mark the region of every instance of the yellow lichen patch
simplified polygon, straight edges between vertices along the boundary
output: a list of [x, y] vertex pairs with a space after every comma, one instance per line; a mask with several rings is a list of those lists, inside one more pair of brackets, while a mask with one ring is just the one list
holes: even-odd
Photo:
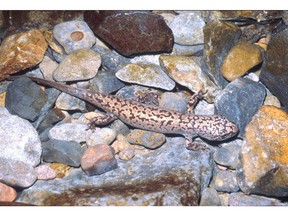
[[0, 94], [0, 107], [5, 107], [5, 104], [6, 92], [4, 92]]
[[69, 171], [71, 168], [70, 166], [60, 163], [53, 163], [49, 166], [56, 172], [56, 178], [62, 178], [66, 176], [68, 176], [69, 172]]

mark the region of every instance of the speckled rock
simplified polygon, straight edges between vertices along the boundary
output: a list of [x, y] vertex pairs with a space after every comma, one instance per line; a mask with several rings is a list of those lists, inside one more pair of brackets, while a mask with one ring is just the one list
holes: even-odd
[[84, 13], [84, 19], [95, 33], [116, 50], [124, 56], [129, 56], [138, 54], [149, 53], [169, 52], [172, 50], [173, 42], [173, 35], [171, 29], [166, 24], [162, 16], [150, 12], [138, 11], [88, 11]]
[[230, 193], [228, 204], [230, 206], [287, 206], [287, 204], [281, 203], [281, 201], [277, 199], [260, 196], [254, 195], [247, 195], [243, 193], [232, 193], [231, 195]]
[[124, 160], [122, 161], [127, 161], [132, 159], [135, 155], [135, 151], [132, 149], [126, 149], [122, 151], [119, 153], [119, 159]]
[[53, 78], [57, 81], [70, 81], [85, 80], [93, 78], [96, 75], [101, 64], [101, 58], [99, 54], [91, 50], [79, 49], [66, 57], [59, 65], [55, 71], [53, 73]]
[[114, 156], [114, 150], [110, 146], [102, 144], [99, 144], [99, 145], [88, 147], [81, 159], [81, 166], [85, 173], [89, 176], [96, 175], [100, 175], [104, 173], [108, 172], [118, 167], [117, 162], [117, 161]]
[[56, 25], [55, 26], [53, 30], [53, 34], [55, 38], [64, 48], [67, 54], [70, 54], [75, 51], [81, 49], [90, 49], [96, 42], [96, 38], [93, 33], [92, 31], [86, 23], [86, 22], [78, 20], [74, 20], [72, 21], [71, 21], [60, 23]]
[[42, 61], [48, 45], [47, 44], [41, 32], [38, 30], [33, 29], [33, 30], [15, 34], [5, 38], [0, 47], [0, 80], [4, 79], [9, 75], [28, 68], [35, 66]]
[[8, 87], [6, 94], [5, 105], [11, 114], [14, 114], [28, 120], [35, 121], [40, 114], [40, 112], [47, 100], [47, 96], [43, 90], [36, 84], [28, 78], [22, 77], [12, 82]]
[[220, 192], [237, 192], [239, 189], [239, 185], [238, 187], [236, 176], [236, 171], [222, 170], [217, 172], [214, 178], [215, 179], [214, 181], [215, 189]]
[[113, 142], [117, 135], [115, 131], [109, 128], [105, 127], [106, 128], [102, 128], [92, 133], [91, 135], [87, 136], [87, 141], [86, 141], [88, 146], [93, 146], [102, 144], [109, 145]]
[[239, 78], [228, 84], [225, 89], [216, 97], [215, 102], [215, 110], [216, 114], [223, 115], [227, 117], [230, 121], [234, 122], [238, 126], [240, 131], [239, 134], [240, 137], [243, 137], [244, 131], [246, 126], [249, 122], [254, 114], [256, 113], [258, 109], [263, 103], [266, 96], [266, 90], [263, 84], [255, 82], [249, 79]]
[[131, 149], [132, 146], [130, 144], [127, 140], [127, 139], [124, 135], [120, 134], [118, 134], [116, 140], [112, 143], [111, 147], [114, 149], [115, 153], [116, 154], [117, 154], [122, 151], [129, 149]]
[[62, 179], [56, 179], [50, 180], [48, 185], [46, 181], [37, 181], [28, 191], [24, 190], [15, 201], [19, 202], [24, 202], [36, 205], [75, 205], [79, 206], [87, 205], [108, 206], [112, 205], [131, 206], [138, 206], [143, 205], [148, 206], [182, 206], [199, 205], [200, 194], [202, 189], [207, 187], [211, 177], [212, 173], [213, 162], [210, 153], [204, 152], [185, 151], [185, 139], [181, 137], [175, 137], [168, 140], [166, 144], [155, 150], [141, 150], [142, 154], [136, 154], [132, 160], [128, 161], [118, 160], [118, 168], [104, 174], [92, 177], [87, 175], [80, 169], [74, 169], [70, 171], [69, 176]]
[[224, 59], [221, 68], [222, 74], [228, 81], [232, 81], [242, 76], [248, 72], [249, 70], [258, 65], [262, 62], [262, 57], [260, 47], [256, 45], [252, 44], [248, 42], [240, 42], [233, 46], [227, 55]]
[[262, 70], [260, 75], [260, 79], [267, 87], [272, 93], [274, 95], [278, 98], [288, 112], [288, 76], [287, 72], [288, 68], [287, 61], [288, 55], [286, 51], [288, 47], [288, 28], [280, 32], [276, 35], [271, 38], [267, 47], [266, 58], [265, 64], [263, 65]]
[[61, 92], [61, 93], [57, 99], [55, 105], [58, 109], [63, 110], [77, 110], [84, 111], [86, 109], [86, 105], [85, 101], [82, 100], [76, 97], [72, 96], [71, 95], [64, 92]]
[[168, 92], [164, 92], [161, 96], [159, 100], [159, 106], [168, 109], [178, 111], [184, 113], [187, 111], [187, 105], [188, 101], [186, 97], [183, 94], [179, 93]]
[[242, 191], [246, 193], [255, 193], [270, 196], [282, 197], [287, 196], [288, 180], [288, 173], [287, 168], [288, 160], [287, 156], [288, 118], [288, 114], [284, 111], [278, 108], [271, 106], [262, 106], [256, 114], [255, 114], [250, 122], [247, 126], [245, 132], [245, 138], [240, 156], [241, 156], [241, 167], [238, 171], [238, 175], [239, 185]]
[[8, 159], [1, 157], [0, 158], [0, 166], [1, 170], [0, 175], [0, 181], [5, 184], [15, 187], [26, 188], [31, 186], [37, 179], [37, 177], [33, 167], [30, 165], [18, 160]]
[[164, 134], [147, 131], [138, 129], [134, 129], [128, 134], [127, 139], [129, 143], [134, 144], [140, 145], [145, 147], [149, 149], [155, 149], [161, 146], [162, 146], [166, 139]]
[[16, 199], [17, 193], [15, 189], [4, 184], [0, 182], [0, 201], [3, 202], [12, 202]]
[[182, 56], [168, 55], [160, 55], [159, 60], [160, 64], [163, 70], [168, 73], [170, 77], [171, 77], [178, 83], [188, 88], [193, 92], [197, 92], [201, 90], [207, 93], [202, 97], [210, 103], [212, 103], [219, 91], [218, 87], [217, 87], [203, 71], [197, 62], [197, 58], [193, 57]]
[[58, 67], [58, 63], [54, 61], [50, 58], [48, 56], [44, 56], [43, 60], [42, 61], [39, 65], [39, 67], [41, 71], [44, 76], [45, 79], [54, 81], [53, 78], [53, 73], [56, 69]]
[[37, 177], [38, 180], [45, 180], [54, 179], [56, 176], [56, 172], [47, 164], [40, 164], [39, 166], [35, 167], [35, 170]]
[[205, 188], [202, 193], [201, 199], [200, 202], [200, 206], [221, 206], [221, 201], [218, 194], [216, 190], [212, 188]]
[[173, 33], [175, 42], [176, 43], [183, 45], [193, 45], [202, 44], [204, 43], [204, 39], [203, 28], [205, 25], [205, 23], [202, 17], [201, 18], [201, 14], [202, 13], [194, 11], [196, 12], [186, 13], [180, 14], [176, 16], [175, 17], [169, 25]]
[[241, 34], [241, 29], [237, 26], [231, 23], [216, 21], [210, 21], [205, 25], [204, 30], [204, 48], [205, 46], [204, 54], [208, 70], [207, 71], [211, 77], [213, 77], [214, 81], [220, 88], [224, 88], [228, 83], [223, 76], [221, 72], [221, 68], [222, 62], [225, 57], [233, 46], [238, 42]]
[[0, 158], [4, 158], [8, 160], [15, 160], [20, 161], [31, 166], [35, 166], [40, 163], [40, 158], [42, 150], [40, 141], [37, 132], [29, 122], [17, 116], [8, 114], [6, 115], [0, 115]]
[[175, 86], [175, 82], [168, 77], [164, 71], [163, 72], [159, 65], [144, 65], [128, 64], [123, 68], [118, 71], [117, 70], [116, 77], [123, 81], [130, 83], [134, 83], [146, 86], [149, 86], [163, 89], [168, 90], [172, 90]]
[[54, 139], [70, 141], [74, 141], [79, 143], [82, 142], [86, 141], [86, 137], [90, 134], [91, 134], [91, 130], [87, 130], [88, 128], [88, 126], [84, 124], [68, 123], [64, 123], [54, 126], [51, 130], [50, 128], [49, 133], [48, 135], [50, 139]]
[[56, 162], [64, 164], [75, 167], [79, 167], [80, 165], [80, 161], [84, 151], [84, 147], [82, 149], [80, 144], [76, 142], [59, 140], [52, 139], [50, 140], [42, 143], [42, 159], [46, 162], [53, 163], [51, 162]]

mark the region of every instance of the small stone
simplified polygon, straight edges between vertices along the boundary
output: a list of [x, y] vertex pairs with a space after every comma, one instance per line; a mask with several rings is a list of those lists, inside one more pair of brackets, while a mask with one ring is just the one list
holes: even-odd
[[119, 154], [119, 158], [124, 161], [127, 161], [132, 159], [135, 155], [135, 153], [133, 149], [128, 149], [121, 151]]
[[37, 179], [37, 177], [33, 167], [29, 164], [27, 164], [21, 161], [11, 159], [7, 159], [2, 157], [0, 157], [0, 170], [1, 168], [0, 177], [0, 182], [11, 186], [16, 187], [26, 188], [32, 185]]
[[260, 76], [260, 79], [271, 92], [274, 95], [279, 99], [281, 103], [285, 108], [286, 111], [288, 111], [288, 72], [287, 74], [288, 66], [287, 61], [288, 55], [286, 51], [288, 48], [288, 29], [286, 28], [271, 38], [269, 42], [267, 47], [265, 64], [263, 65]]
[[95, 33], [121, 54], [125, 56], [130, 56], [139, 54], [150, 53], [169, 52], [172, 50], [173, 42], [173, 35], [171, 30], [165, 22], [162, 16], [150, 12], [132, 11], [86, 11], [84, 14], [84, 19]]
[[212, 103], [217, 94], [219, 90], [218, 88], [202, 70], [200, 66], [197, 63], [197, 58], [193, 57], [181, 56], [161, 55], [159, 59], [160, 64], [163, 70], [168, 73], [170, 77], [178, 83], [188, 88], [193, 92], [199, 92], [200, 90], [204, 92], [207, 91], [207, 93], [203, 97], [207, 102]]
[[195, 55], [195, 54], [201, 52], [199, 53], [203, 53], [204, 48], [204, 44], [194, 45], [189, 46], [181, 45], [175, 43], [173, 47], [173, 51], [172, 51], [171, 55], [186, 56]]
[[280, 202], [282, 201], [273, 198], [263, 197], [264, 196], [251, 195], [247, 195], [243, 193], [232, 193], [231, 195], [230, 193], [228, 204], [230, 206], [281, 206], [286, 205]]
[[262, 57], [260, 48], [256, 45], [252, 44], [248, 42], [239, 42], [233, 47], [231, 49], [225, 58], [224, 58], [221, 69], [223, 75], [228, 81], [232, 81], [242, 76], [248, 72], [249, 70], [258, 65], [262, 62]]
[[117, 135], [115, 131], [109, 128], [105, 127], [106, 128], [102, 128], [92, 133], [92, 134], [87, 137], [87, 141], [86, 141], [88, 146], [93, 146], [101, 144], [109, 145], [115, 140], [116, 136]]
[[42, 164], [40, 165], [36, 167], [35, 166], [35, 170], [37, 177], [38, 180], [45, 180], [54, 179], [56, 176], [56, 172], [47, 164]]
[[141, 98], [146, 92], [151, 92], [152, 94], [159, 95], [161, 92], [158, 90], [137, 85], [129, 85], [131, 86], [126, 86], [119, 90], [116, 94], [117, 97], [123, 98], [131, 100], [136, 100], [136, 102], [139, 97]]
[[116, 78], [115, 74], [110, 72], [104, 71], [102, 72], [98, 73], [97, 74], [94, 78], [90, 80], [90, 84], [91, 84], [89, 89], [96, 92], [105, 94], [109, 94], [117, 91], [125, 86], [123, 82]]
[[64, 164], [75, 167], [79, 167], [80, 165], [80, 161], [83, 154], [83, 149], [79, 143], [75, 142], [59, 140], [52, 139], [47, 142], [43, 142], [42, 145], [42, 149], [43, 149], [42, 153], [42, 157], [45, 162], [56, 162]]
[[99, 175], [110, 171], [117, 168], [118, 166], [116, 158], [115, 160], [113, 149], [107, 145], [100, 144], [92, 147], [88, 147], [81, 159], [81, 166], [82, 168], [88, 176], [97, 175]]
[[115, 142], [112, 142], [114, 143], [110, 146], [115, 150], [115, 154], [120, 153], [118, 152], [124, 151], [128, 149], [131, 149], [131, 145], [130, 144], [127, 140], [127, 139], [124, 135], [120, 134], [119, 135], [118, 133], [117, 138]]
[[49, 133], [48, 135], [50, 139], [55, 139], [69, 141], [74, 141], [78, 143], [85, 142], [88, 135], [91, 134], [91, 130], [87, 130], [88, 128], [88, 126], [84, 124], [68, 123], [64, 123], [54, 126], [51, 130], [50, 128]]
[[151, 149], [155, 149], [163, 145], [163, 144], [166, 140], [166, 138], [164, 134], [147, 131], [138, 129], [134, 129], [128, 134], [127, 139], [129, 143], [134, 144], [140, 145], [145, 147], [146, 148]]
[[249, 79], [239, 78], [228, 84], [224, 90], [216, 97], [215, 102], [215, 110], [216, 114], [222, 115], [226, 116], [229, 120], [233, 122], [238, 126], [240, 131], [239, 134], [240, 137], [243, 137], [244, 131], [246, 126], [249, 122], [254, 114], [256, 113], [258, 109], [263, 103], [266, 96], [266, 90], [263, 84], [255, 82]]
[[91, 50], [79, 49], [66, 57], [59, 65], [57, 69], [55, 70], [53, 74], [53, 78], [57, 81], [70, 81], [85, 80], [93, 78], [96, 75], [101, 64], [101, 58], [99, 54]]
[[50, 166], [50, 168], [56, 172], [56, 178], [64, 178], [64, 177], [69, 175], [69, 170], [70, 172], [71, 167], [65, 164], [59, 163], [52, 163]]
[[287, 170], [288, 160], [287, 154], [288, 154], [287, 144], [288, 130], [288, 114], [284, 111], [273, 106], [261, 106], [247, 126], [245, 132], [245, 137], [240, 156], [241, 156], [241, 167], [238, 171], [238, 175], [239, 185], [242, 191], [246, 193], [255, 193], [270, 196], [283, 197], [288, 195], [287, 189], [288, 187], [288, 174]]
[[57, 99], [55, 105], [58, 109], [63, 110], [78, 110], [83, 111], [86, 109], [86, 105], [85, 101], [71, 95], [64, 92], [61, 92], [61, 93]]
[[239, 189], [239, 187], [237, 183], [236, 174], [237, 173], [226, 170], [221, 170], [216, 174], [214, 178], [215, 180], [214, 185], [215, 183], [215, 189], [220, 192], [237, 192]]
[[159, 102], [159, 106], [167, 109], [176, 111], [180, 112], [185, 113], [187, 109], [187, 102], [188, 102], [186, 97], [182, 94], [182, 95], [178, 93], [168, 92], [164, 92], [161, 96]]
[[11, 114], [14, 114], [28, 120], [35, 121], [38, 117], [42, 108], [47, 101], [47, 96], [45, 92], [36, 84], [28, 78], [24, 77], [20, 77], [22, 78], [17, 79], [10, 84], [7, 89], [6, 94], [5, 105]]
[[205, 188], [202, 193], [200, 202], [200, 206], [221, 206], [221, 201], [218, 194], [216, 190], [212, 188]]
[[45, 79], [48, 80], [54, 81], [53, 78], [53, 73], [56, 69], [58, 67], [58, 63], [52, 60], [48, 56], [44, 56], [43, 60], [42, 61], [39, 65], [39, 67], [42, 73], [43, 74]]
[[28, 68], [35, 66], [41, 62], [48, 46], [42, 34], [39, 30], [34, 29], [29, 31], [18, 33], [5, 38], [1, 44], [0, 49], [0, 80], [5, 79], [9, 75]]
[[60, 110], [56, 108], [52, 108], [47, 114], [44, 119], [43, 118], [37, 129], [37, 131], [41, 133], [43, 131], [50, 127], [51, 127], [57, 123], [65, 118], [65, 114]]
[[86, 22], [78, 20], [72, 20], [74, 21], [63, 22], [59, 24], [55, 25], [55, 26], [53, 30], [53, 34], [55, 38], [64, 48], [67, 54], [70, 54], [80, 49], [90, 49], [96, 42], [96, 38], [93, 33], [92, 31], [86, 23]]
[[220, 164], [231, 169], [235, 169], [239, 167], [240, 165], [239, 157], [241, 149], [241, 144], [242, 144], [241, 140], [237, 139], [237, 140], [226, 143], [221, 146], [221, 148], [217, 149], [215, 153], [214, 154], [214, 159], [217, 164]]
[[205, 23], [202, 17], [200, 12], [193, 12], [191, 13], [185, 13], [177, 15], [170, 24], [169, 26], [173, 32], [175, 43], [183, 45], [193, 45], [202, 44], [204, 43], [204, 39], [203, 28], [205, 25]]
[[196, 105], [195, 109], [194, 110], [194, 114], [197, 115], [214, 115], [214, 104], [210, 104], [204, 100], [200, 100]]
[[141, 66], [134, 64], [128, 64], [123, 68], [118, 71], [117, 70], [116, 77], [123, 81], [130, 83], [134, 83], [146, 86], [154, 87], [159, 88], [170, 91], [171, 90], [175, 87], [175, 82], [168, 77], [165, 72], [163, 72], [161, 68], [157, 65], [141, 65]]
[[42, 150], [40, 141], [37, 132], [31, 124], [31, 123], [26, 120], [14, 115], [7, 114], [7, 116], [3, 115], [0, 115], [0, 157], [9, 160], [16, 160], [22, 162], [31, 166], [37, 166], [40, 162], [40, 158]]
[[218, 87], [223, 88], [229, 83], [223, 76], [221, 72], [221, 68], [222, 62], [225, 57], [233, 46], [239, 41], [241, 34], [241, 30], [238, 26], [231, 23], [226, 22], [214, 21], [209, 21], [204, 28], [204, 46], [205, 48], [204, 53], [206, 65], [208, 70], [207, 71], [210, 77], [213, 77], [213, 80]]
[[117, 135], [118, 134], [119, 136], [119, 134], [123, 134], [125, 136], [129, 134], [130, 132], [130, 130], [128, 126], [120, 120], [118, 119], [114, 121], [108, 126], [108, 127], [115, 131]]
[[263, 104], [265, 105], [269, 105], [274, 106], [278, 108], [281, 108], [281, 104], [278, 98], [273, 95], [267, 95]]
[[12, 202], [16, 199], [17, 193], [15, 189], [4, 184], [0, 182], [0, 202]]

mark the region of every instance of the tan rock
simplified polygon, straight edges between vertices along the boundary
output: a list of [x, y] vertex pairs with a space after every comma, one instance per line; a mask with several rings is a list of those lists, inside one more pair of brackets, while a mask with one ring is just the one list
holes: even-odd
[[267, 106], [265, 105], [260, 108], [246, 128], [244, 142], [242, 147], [241, 158], [242, 167], [239, 171], [238, 179], [240, 188], [246, 193], [257, 193], [272, 196], [288, 196], [288, 156], [288, 115], [285, 111], [273, 106]]
[[15, 34], [5, 38], [0, 47], [0, 80], [4, 79], [10, 74], [12, 74], [24, 69], [32, 67], [36, 65], [42, 61], [48, 45], [45, 39], [40, 31], [33, 28], [32, 30], [25, 32]]
[[221, 68], [223, 76], [229, 81], [232, 81], [242, 76], [248, 72], [248, 71], [262, 62], [262, 57], [260, 49], [262, 49], [258, 46], [247, 42], [240, 42], [234, 46], [229, 52], [224, 59]]
[[0, 202], [12, 202], [16, 199], [17, 193], [15, 189], [0, 182]]
[[54, 170], [47, 164], [42, 164], [38, 166], [35, 169], [36, 174], [38, 179], [43, 180], [53, 179], [55, 178], [57, 174], [55, 170]]

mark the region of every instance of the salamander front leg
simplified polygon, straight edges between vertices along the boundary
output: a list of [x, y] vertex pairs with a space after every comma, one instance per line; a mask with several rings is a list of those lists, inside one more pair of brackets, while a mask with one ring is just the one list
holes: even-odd
[[192, 114], [194, 114], [194, 109], [197, 103], [201, 98], [202, 100], [203, 95], [208, 91], [206, 90], [205, 92], [201, 90], [200, 91], [193, 94], [188, 102], [187, 107], [187, 113]]
[[209, 147], [202, 142], [196, 142], [192, 140], [194, 139], [190, 136], [186, 136], [185, 135], [186, 143], [185, 145], [188, 150], [198, 151], [203, 150], [209, 150]]
[[118, 118], [113, 114], [111, 113], [107, 113], [106, 115], [102, 116], [98, 116], [93, 118], [90, 122], [89, 128], [93, 129], [94, 128], [96, 127], [94, 126], [103, 126], [108, 124], [112, 122]]

